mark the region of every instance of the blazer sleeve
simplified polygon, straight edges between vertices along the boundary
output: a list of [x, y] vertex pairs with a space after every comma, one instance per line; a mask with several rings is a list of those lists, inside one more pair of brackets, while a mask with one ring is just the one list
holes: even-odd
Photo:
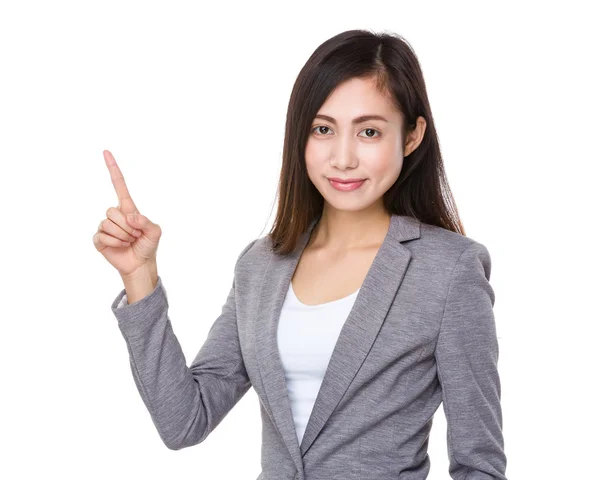
[[442, 403], [447, 422], [447, 443], [450, 478], [457, 480], [505, 480], [506, 459], [502, 429], [501, 386], [497, 367], [499, 352], [493, 308], [496, 296], [489, 282], [491, 270], [491, 260], [488, 250], [483, 244], [474, 241], [461, 254], [455, 266], [448, 292], [435, 352], [438, 377], [442, 387]]
[[[168, 312], [169, 305], [166, 291], [160, 276], [153, 292], [136, 302], [117, 308], [126, 291], [122, 290], [111, 305], [129, 352], [129, 362], [135, 383], [163, 443], [172, 451], [202, 443], [249, 389], [251, 385], [241, 353], [236, 318], [235, 276], [221, 313], [211, 327], [207, 337], [191, 365], [187, 366], [183, 351], [173, 331]], [[256, 240], [252, 240], [239, 255], [236, 261], [236, 267], [242, 257], [250, 248]]]

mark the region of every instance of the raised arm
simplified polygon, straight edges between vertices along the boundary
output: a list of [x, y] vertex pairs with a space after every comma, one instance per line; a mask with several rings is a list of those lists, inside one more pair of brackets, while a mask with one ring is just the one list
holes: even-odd
[[436, 347], [437, 370], [443, 393], [443, 406], [448, 425], [447, 436], [450, 477], [456, 480], [505, 480], [506, 459], [502, 429], [501, 386], [497, 368], [499, 352], [493, 309], [495, 294], [489, 282], [491, 270], [491, 260], [488, 250], [483, 244], [475, 242], [464, 250], [455, 266]]
[[[166, 292], [160, 275], [154, 291], [137, 302], [117, 308], [127, 290], [122, 290], [113, 302], [111, 307], [126, 342], [129, 353], [131, 370], [138, 390], [162, 440], [169, 449], [176, 450], [201, 443], [214, 429], [249, 389], [251, 384], [247, 374], [240, 349], [236, 319], [235, 277], [220, 315], [213, 324], [205, 341], [189, 368], [179, 342], [173, 331], [168, 312], [169, 305]], [[250, 248], [256, 240], [252, 240], [239, 255], [235, 265]]]

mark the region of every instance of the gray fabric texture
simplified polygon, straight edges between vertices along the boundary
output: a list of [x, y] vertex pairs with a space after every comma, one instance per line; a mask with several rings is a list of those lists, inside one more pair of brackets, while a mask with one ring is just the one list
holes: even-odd
[[389, 229], [365, 279], [336, 344], [300, 445], [296, 434], [276, 338], [278, 318], [295, 268], [317, 220], [313, 221], [291, 255], [275, 255], [267, 236], [252, 240], [237, 257], [231, 288], [219, 315], [189, 368], [170, 322], [168, 297], [160, 276], [154, 292], [132, 304], [116, 308], [125, 292], [123, 288], [111, 306], [127, 345], [133, 379], [162, 441], [169, 449], [177, 450], [202, 443], [252, 386], [258, 397], [262, 423], [261, 480], [425, 480], [431, 467], [427, 447], [434, 414], [441, 403], [446, 417], [449, 475], [454, 480], [507, 480], [502, 424], [501, 389], [498, 367], [499, 352], [493, 308], [495, 296], [490, 284], [491, 260], [487, 247], [473, 239], [405, 216], [392, 215]]

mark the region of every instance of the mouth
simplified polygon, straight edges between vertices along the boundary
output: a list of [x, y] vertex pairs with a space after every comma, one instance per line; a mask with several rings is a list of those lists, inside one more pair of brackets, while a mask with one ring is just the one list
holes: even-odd
[[328, 178], [330, 185], [337, 190], [345, 192], [355, 190], [361, 187], [365, 183], [366, 179], [344, 179]]
[[327, 176], [328, 180], [338, 183], [344, 183], [342, 184], [351, 183], [357, 183], [363, 181], [367, 179], [359, 178], [355, 178], [343, 179], [335, 177], [328, 177]]
[[331, 177], [327, 177], [328, 179], [338, 183], [350, 183], [361, 182], [367, 178], [345, 178]]

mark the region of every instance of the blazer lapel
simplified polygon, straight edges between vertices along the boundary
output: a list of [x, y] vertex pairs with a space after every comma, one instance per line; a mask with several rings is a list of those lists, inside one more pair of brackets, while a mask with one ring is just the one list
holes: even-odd
[[257, 317], [254, 322], [255, 348], [260, 375], [267, 398], [269, 412], [293, 460], [298, 471], [303, 471], [303, 465], [285, 379], [283, 367], [277, 345], [277, 331], [278, 321], [291, 280], [302, 253], [308, 242], [311, 232], [319, 218], [313, 220], [305, 233], [300, 237], [297, 247], [291, 254], [284, 256], [278, 255], [272, 252], [264, 274], [256, 311]]
[[403, 278], [411, 257], [410, 251], [399, 242], [420, 237], [420, 221], [408, 216], [392, 215], [388, 231], [367, 274], [338, 338], [320, 388], [300, 446], [298, 442], [282, 364], [277, 347], [277, 327], [282, 308], [293, 274], [317, 220], [313, 221], [300, 239], [294, 252], [285, 256], [273, 254], [266, 268], [257, 311], [260, 316], [254, 323], [257, 361], [273, 419], [299, 471], [302, 467], [302, 456], [306, 453], [343, 396], [374, 342]]

